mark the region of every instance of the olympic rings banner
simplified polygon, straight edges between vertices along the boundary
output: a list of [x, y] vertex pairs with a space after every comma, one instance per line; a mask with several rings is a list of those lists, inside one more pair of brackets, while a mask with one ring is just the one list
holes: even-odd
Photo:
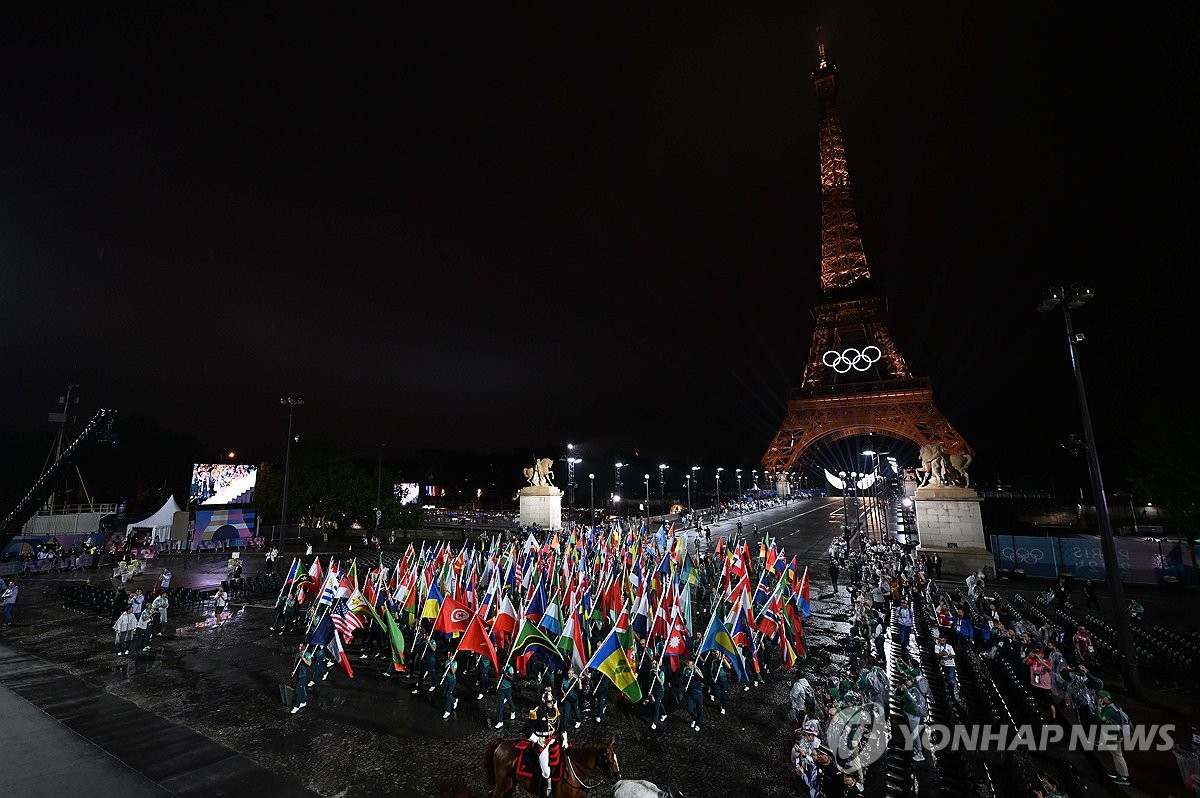
[[[990, 535], [991, 548], [998, 571], [1022, 570], [1027, 576], [1052, 579], [1064, 572], [1078, 579], [1105, 580], [1104, 560], [1101, 542], [1098, 537], [1049, 537]], [[1115, 539], [1118, 564], [1124, 581], [1131, 583], [1161, 584], [1166, 577], [1173, 577], [1186, 586], [1196, 584], [1196, 551], [1183, 540]]]

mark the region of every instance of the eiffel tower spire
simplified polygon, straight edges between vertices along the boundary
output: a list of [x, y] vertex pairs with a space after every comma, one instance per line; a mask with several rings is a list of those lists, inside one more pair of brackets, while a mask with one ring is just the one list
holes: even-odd
[[912, 376], [887, 327], [887, 300], [877, 292], [869, 271], [853, 205], [840, 120], [836, 109], [837, 70], [828, 58], [819, 28], [818, 63], [811, 76], [818, 103], [819, 158], [822, 205], [821, 302], [812, 309], [815, 324], [809, 357], [800, 387], [788, 393], [786, 416], [760, 463], [779, 480], [778, 489], [786, 493], [788, 482], [780, 477], [793, 468], [809, 447], [861, 434], [883, 434], [920, 445], [940, 443], [950, 453], [973, 454], [972, 449], [934, 404], [928, 379]]
[[827, 295], [838, 289], [844, 289], [871, 278], [851, 196], [849, 176], [840, 120], [836, 107], [837, 69], [827, 59], [820, 28], [818, 28], [818, 64], [812, 73], [814, 91], [818, 99], [818, 118], [822, 220], [821, 289]]
[[[808, 388], [857, 381], [909, 378], [911, 374], [888, 330], [886, 322], [886, 300], [875, 293], [855, 214], [840, 120], [836, 107], [837, 69], [828, 59], [821, 33], [818, 27], [818, 63], [812, 74], [813, 88], [818, 100], [819, 158], [822, 214], [821, 281], [822, 304], [813, 309], [817, 324], [801, 386]], [[827, 364], [826, 353], [850, 351], [862, 352], [869, 346], [872, 362], [868, 369], [840, 372]]]

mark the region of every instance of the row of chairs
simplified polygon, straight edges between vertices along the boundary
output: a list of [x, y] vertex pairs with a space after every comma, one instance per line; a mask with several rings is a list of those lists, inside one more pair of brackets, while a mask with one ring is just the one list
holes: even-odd
[[[116, 606], [119, 594], [113, 587], [104, 584], [94, 585], [86, 583], [62, 583], [57, 588], [57, 594], [63, 606], [91, 612], [102, 617], [111, 617], [114, 611], [122, 609]], [[203, 602], [205, 591], [182, 587], [167, 589], [166, 594], [170, 604], [170, 612], [192, 612]]]
[[[955, 646], [957, 696], [961, 709], [959, 716], [961, 722], [980, 725], [1005, 721], [998, 719], [1008, 717], [1003, 703], [990, 680], [985, 677], [980, 661], [973, 650], [961, 650], [961, 646]], [[962, 777], [966, 784], [975, 785], [974, 793], [983, 798], [990, 798], [997, 795], [996, 785], [992, 778], [987, 761], [982, 756], [961, 757]], [[933, 608], [926, 606], [915, 617], [916, 630], [919, 635], [931, 636], [931, 630], [936, 621]], [[946, 751], [939, 755], [939, 762], [946, 757]], [[959, 794], [970, 794], [969, 790]]]
[[247, 600], [256, 596], [279, 592], [282, 589], [284, 578], [276, 574], [261, 574], [249, 577], [241, 577], [234, 579], [226, 580], [222, 583], [231, 599]]
[[[1139, 646], [1139, 659], [1149, 667], [1165, 668], [1173, 675], [1192, 675], [1197, 663], [1197, 659], [1182, 652], [1162, 638], [1134, 623], [1131, 628], [1135, 646]], [[1116, 641], [1117, 635], [1112, 626], [1098, 616], [1090, 613], [1085, 616], [1083, 623], [1090, 629], [1099, 629]], [[1148, 654], [1145, 660], [1141, 659], [1141, 650]], [[1067, 608], [1075, 608], [1068, 602]]]

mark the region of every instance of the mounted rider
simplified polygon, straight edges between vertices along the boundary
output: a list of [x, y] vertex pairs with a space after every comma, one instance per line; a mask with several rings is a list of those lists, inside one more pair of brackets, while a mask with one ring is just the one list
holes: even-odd
[[550, 796], [552, 788], [550, 769], [551, 746], [557, 746], [557, 735], [560, 722], [560, 712], [552, 689], [548, 688], [543, 693], [541, 704], [535, 709], [530, 710], [529, 717], [533, 727], [529, 740], [537, 746], [539, 765], [544, 784], [544, 796]]

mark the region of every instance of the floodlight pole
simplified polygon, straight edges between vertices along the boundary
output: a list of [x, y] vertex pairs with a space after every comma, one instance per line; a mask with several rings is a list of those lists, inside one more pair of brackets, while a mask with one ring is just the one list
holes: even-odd
[[288, 489], [290, 473], [290, 447], [293, 437], [293, 421], [294, 411], [296, 407], [304, 404], [304, 399], [288, 397], [289, 398], [281, 398], [280, 403], [288, 407], [289, 411], [288, 431], [285, 452], [285, 470], [284, 475], [281, 508], [280, 543], [279, 548], [284, 549], [286, 530]]
[[1069, 351], [1078, 396], [1086, 450], [1104, 558], [1105, 573], [1109, 588], [1120, 649], [1118, 657], [1126, 690], [1134, 696], [1139, 692], [1140, 680], [1135, 648], [1119, 566], [1103, 482], [1095, 445], [1095, 439], [1076, 344], [1083, 340], [1083, 336], [1074, 334], [1070, 312], [1073, 306], [1076, 310], [1092, 298], [1091, 290], [1077, 285], [1068, 289], [1058, 288], [1048, 293], [1039, 307], [1044, 313], [1057, 305], [1061, 305], [1066, 328]]

